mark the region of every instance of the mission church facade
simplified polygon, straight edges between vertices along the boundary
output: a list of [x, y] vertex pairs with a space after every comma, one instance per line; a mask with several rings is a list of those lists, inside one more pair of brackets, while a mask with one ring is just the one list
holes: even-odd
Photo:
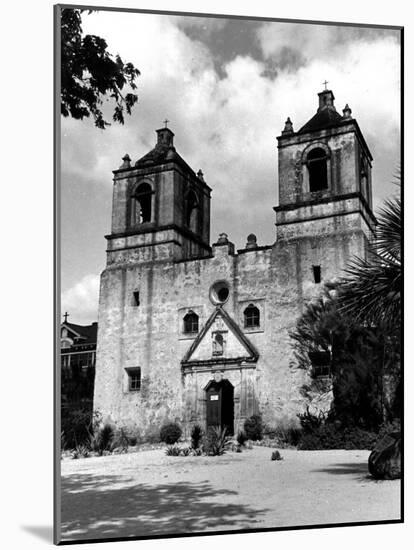
[[126, 154], [120, 168], [114, 171], [112, 227], [107, 239], [107, 265], [101, 276], [94, 408], [119, 425], [137, 426], [143, 435], [155, 432], [165, 420], [178, 421], [187, 431], [196, 423], [204, 426], [219, 424], [235, 432], [241, 429], [246, 418], [258, 412], [269, 425], [294, 421], [305, 405], [299, 390], [308, 374], [291, 368], [292, 348], [289, 335], [308, 300], [320, 293], [323, 282], [337, 278], [352, 255], [364, 257], [375, 227], [375, 220], [372, 210], [371, 172], [372, 156], [350, 108], [346, 106], [341, 116], [336, 110], [332, 91], [324, 90], [318, 94], [319, 102], [316, 114], [296, 133], [289, 118], [278, 140], [279, 186], [279, 206], [274, 208], [276, 215], [276, 239], [272, 245], [258, 246], [255, 235], [248, 235], [246, 247], [237, 251], [225, 233], [210, 247], [210, 207], [211, 191], [200, 170], [196, 174], [174, 148], [174, 133], [168, 128], [158, 129], [156, 146], [135, 163]]

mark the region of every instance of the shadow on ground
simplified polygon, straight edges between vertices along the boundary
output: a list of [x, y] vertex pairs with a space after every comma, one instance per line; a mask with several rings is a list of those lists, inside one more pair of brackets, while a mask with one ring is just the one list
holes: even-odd
[[345, 463], [333, 464], [326, 468], [317, 469], [312, 471], [327, 473], [337, 475], [345, 474], [351, 475], [355, 477], [355, 475], [359, 476], [364, 475], [364, 477], [369, 476], [368, 465], [367, 461], [365, 459], [364, 461], [355, 463]]
[[110, 537], [147, 536], [157, 534], [173, 534], [213, 530], [254, 528], [259, 519], [267, 510], [258, 510], [244, 504], [224, 504], [219, 501], [225, 495], [228, 502], [230, 496], [237, 498], [238, 492], [214, 488], [206, 481], [195, 483], [160, 484], [156, 485], [143, 484], [124, 487], [132, 480], [119, 476], [93, 476], [89, 474], [78, 474], [62, 479], [62, 540], [112, 538]]
[[359, 481], [364, 482], [370, 481], [374, 483], [380, 483], [388, 480], [380, 480], [376, 479], [369, 473], [367, 460], [362, 462], [354, 463], [355, 464], [345, 463], [334, 464], [329, 467], [312, 471], [317, 472], [321, 472], [336, 475], [348, 475], [353, 476], [355, 480]]

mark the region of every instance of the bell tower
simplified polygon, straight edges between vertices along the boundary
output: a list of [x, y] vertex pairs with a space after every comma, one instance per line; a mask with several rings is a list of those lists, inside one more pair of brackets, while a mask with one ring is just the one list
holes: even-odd
[[372, 155], [350, 108], [347, 104], [340, 115], [336, 110], [334, 94], [331, 90], [325, 89], [318, 94], [317, 113], [295, 133], [292, 122], [289, 117], [281, 134], [278, 139], [279, 191], [279, 205], [276, 210], [277, 241], [288, 241], [304, 239], [313, 240], [312, 247], [345, 250], [341, 257], [337, 251], [335, 261], [342, 268], [351, 255], [365, 256], [367, 241], [372, 237], [375, 227], [376, 221], [372, 211], [372, 184], [371, 177]]
[[210, 236], [210, 203], [211, 189], [206, 183], [200, 169], [197, 175], [177, 152], [174, 146], [174, 134], [165, 121], [165, 127], [157, 130], [157, 141], [155, 147], [133, 164], [128, 154], [124, 156], [122, 165], [114, 172], [114, 179], [111, 234], [106, 236], [108, 243], [108, 264], [117, 263], [132, 263], [152, 261], [175, 261], [208, 256], [212, 253], [209, 242]]

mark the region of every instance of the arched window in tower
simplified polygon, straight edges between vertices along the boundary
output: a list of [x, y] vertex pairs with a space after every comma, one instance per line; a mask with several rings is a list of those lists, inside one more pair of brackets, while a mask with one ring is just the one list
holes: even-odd
[[151, 186], [147, 183], [141, 183], [137, 188], [134, 194], [132, 202], [132, 222], [134, 225], [152, 221], [151, 220], [151, 214], [152, 192]]
[[195, 233], [198, 233], [199, 208], [199, 204], [196, 193], [194, 191], [190, 191], [187, 196], [186, 203], [186, 224], [189, 229]]
[[327, 167], [327, 155], [325, 150], [319, 147], [317, 147], [310, 151], [307, 157], [307, 164], [309, 176], [309, 188], [311, 192], [324, 190], [328, 188]]
[[244, 310], [244, 327], [247, 328], [256, 328], [260, 327], [260, 312], [258, 308], [252, 304], [248, 304], [250, 305]]
[[187, 334], [191, 334], [198, 333], [199, 321], [198, 315], [192, 311], [190, 311], [184, 316], [183, 321], [183, 332]]

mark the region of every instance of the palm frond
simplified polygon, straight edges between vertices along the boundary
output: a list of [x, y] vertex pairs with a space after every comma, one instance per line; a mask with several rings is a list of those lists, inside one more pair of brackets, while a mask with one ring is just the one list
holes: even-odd
[[378, 254], [391, 259], [396, 262], [401, 262], [401, 256], [402, 223], [401, 218], [401, 201], [399, 197], [392, 200], [386, 200], [379, 213], [379, 220], [377, 228], [376, 237], [374, 248]]
[[400, 326], [402, 273], [401, 264], [372, 252], [367, 259], [356, 258], [350, 263], [345, 271], [347, 275], [343, 282], [338, 298], [340, 312], [354, 317], [361, 322]]
[[[378, 215], [378, 223], [375, 240], [371, 245], [366, 258], [354, 258], [348, 265], [338, 295], [339, 313], [354, 317], [359, 322], [374, 324], [380, 324], [391, 327], [399, 328], [401, 323], [401, 301], [402, 279], [401, 252], [402, 227], [401, 214], [401, 201], [399, 197], [386, 200]], [[398, 174], [396, 178], [399, 183]]]

